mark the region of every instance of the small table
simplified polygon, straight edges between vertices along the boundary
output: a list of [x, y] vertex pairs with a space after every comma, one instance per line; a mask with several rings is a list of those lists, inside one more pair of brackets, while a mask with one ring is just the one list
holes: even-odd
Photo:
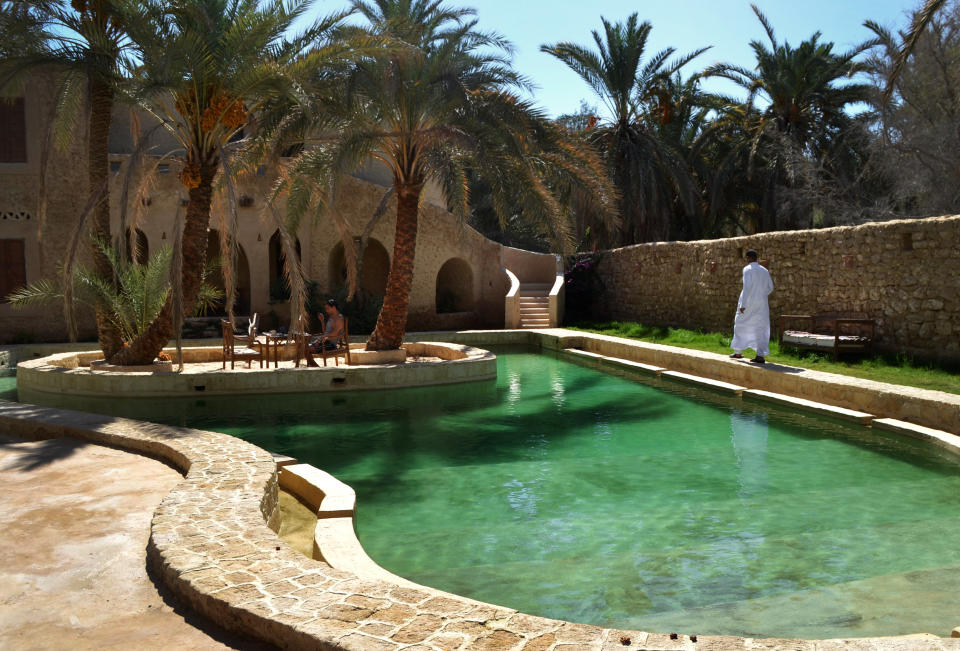
[[271, 358], [271, 347], [273, 350], [273, 354], [272, 358], [274, 363], [274, 367], [278, 368], [279, 355], [278, 351], [281, 343], [286, 341], [286, 335], [278, 334], [263, 333], [257, 337], [263, 336], [263, 341], [259, 343], [263, 346], [265, 355], [264, 355], [268, 368]]

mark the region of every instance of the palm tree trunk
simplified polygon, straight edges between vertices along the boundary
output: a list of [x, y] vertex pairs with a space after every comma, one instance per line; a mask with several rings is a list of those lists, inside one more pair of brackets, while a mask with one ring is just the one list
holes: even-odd
[[[94, 80], [90, 85], [91, 107], [88, 124], [89, 131], [88, 148], [88, 179], [90, 192], [99, 192], [104, 186], [109, 174], [108, 147], [113, 101], [113, 94], [109, 87], [102, 82]], [[106, 281], [112, 283], [114, 278], [114, 270], [107, 257], [96, 242], [110, 243], [111, 237], [109, 190], [94, 207], [92, 229], [93, 240], [91, 247], [94, 269], [97, 276]], [[121, 333], [114, 323], [109, 319], [104, 306], [96, 306], [96, 316], [98, 341], [106, 359], [110, 358], [122, 348], [123, 344]]]
[[397, 188], [397, 215], [393, 258], [388, 278], [384, 300], [375, 328], [366, 345], [366, 350], [394, 350], [400, 347], [405, 331], [414, 271], [414, 262], [416, 245], [419, 202], [423, 185], [420, 183]]
[[[190, 189], [182, 240], [182, 257], [183, 263], [181, 277], [183, 314], [190, 315], [196, 304], [204, 270], [210, 209], [212, 197], [212, 182], [217, 170], [217, 163], [200, 167], [200, 186]], [[167, 344], [181, 323], [173, 323], [173, 293], [171, 292], [159, 314], [139, 337], [121, 350], [109, 360], [111, 364], [126, 365], [150, 364]]]

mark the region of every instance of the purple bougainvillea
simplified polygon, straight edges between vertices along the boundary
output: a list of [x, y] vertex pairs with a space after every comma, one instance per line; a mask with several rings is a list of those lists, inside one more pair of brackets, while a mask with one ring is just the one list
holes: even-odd
[[603, 284], [596, 270], [601, 258], [599, 250], [589, 252], [580, 252], [567, 257], [564, 275], [566, 291], [565, 306], [565, 320], [569, 323], [596, 318], [592, 311], [598, 297], [603, 292]]

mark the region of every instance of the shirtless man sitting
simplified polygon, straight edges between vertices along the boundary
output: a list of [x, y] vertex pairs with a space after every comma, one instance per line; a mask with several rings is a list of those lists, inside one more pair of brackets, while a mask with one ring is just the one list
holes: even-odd
[[326, 314], [324, 334], [319, 338], [315, 338], [310, 345], [312, 352], [318, 353], [324, 350], [328, 351], [337, 349], [339, 340], [343, 332], [344, 324], [344, 319], [339, 310], [337, 303], [335, 299], [328, 299], [324, 308]]

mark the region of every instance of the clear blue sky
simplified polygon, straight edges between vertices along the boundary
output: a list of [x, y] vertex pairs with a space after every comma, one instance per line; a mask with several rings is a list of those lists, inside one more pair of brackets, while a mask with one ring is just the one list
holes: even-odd
[[[748, 42], [754, 39], [767, 40], [763, 28], [753, 14], [748, 0], [675, 0], [671, 2], [643, 0], [477, 0], [460, 2], [448, 0], [447, 5], [475, 7], [481, 28], [500, 32], [516, 45], [514, 67], [536, 83], [535, 101], [553, 115], [575, 112], [582, 98], [602, 109], [601, 104], [579, 77], [554, 58], [539, 51], [540, 44], [569, 41], [592, 46], [591, 30], [601, 29], [601, 15], [611, 21], [623, 20], [636, 10], [641, 21], [649, 20], [653, 27], [647, 47], [648, 56], [668, 46], [685, 53], [707, 45], [715, 46], [690, 64], [685, 70], [694, 71], [722, 60], [752, 69], [754, 61]], [[861, 25], [868, 17], [891, 29], [907, 29], [907, 12], [922, 6], [922, 0], [755, 0], [772, 24], [778, 39], [796, 45], [817, 31], [822, 32], [822, 40], [834, 42], [840, 51], [871, 37], [872, 33]], [[348, 5], [345, 0], [318, 0], [315, 10], [326, 13]], [[734, 89], [720, 81], [711, 90], [732, 93]]]

